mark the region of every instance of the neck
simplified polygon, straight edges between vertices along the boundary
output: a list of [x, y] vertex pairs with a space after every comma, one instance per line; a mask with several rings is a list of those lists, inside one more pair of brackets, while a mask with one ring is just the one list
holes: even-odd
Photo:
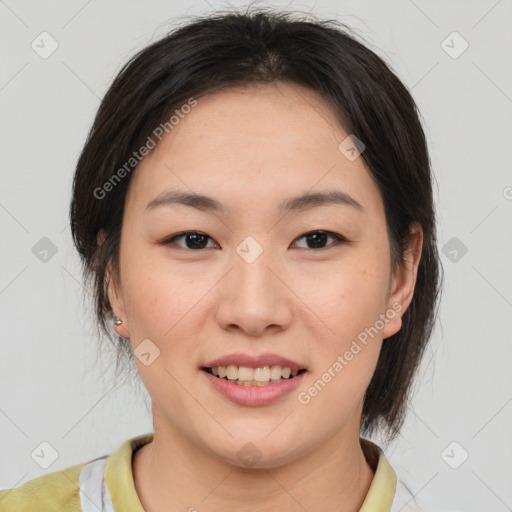
[[171, 512], [187, 510], [234, 512], [272, 512], [277, 509], [287, 512], [306, 510], [310, 512], [357, 512], [363, 502], [373, 478], [373, 471], [366, 460], [360, 444], [358, 431], [349, 439], [341, 433], [324, 442], [319, 448], [290, 463], [266, 469], [241, 468], [218, 459], [176, 433], [172, 435], [158, 435], [156, 427], [154, 440], [137, 451], [133, 461], [134, 483], [145, 512]]

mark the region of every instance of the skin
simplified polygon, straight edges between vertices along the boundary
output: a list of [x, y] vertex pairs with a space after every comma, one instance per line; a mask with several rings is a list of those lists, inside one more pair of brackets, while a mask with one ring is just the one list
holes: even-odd
[[[404, 267], [392, 274], [383, 200], [361, 157], [351, 161], [337, 148], [347, 135], [325, 101], [315, 93], [295, 85], [278, 83], [238, 88], [199, 98], [197, 105], [136, 168], [126, 199], [120, 250], [120, 274], [110, 278], [109, 297], [114, 313], [124, 321], [115, 330], [131, 340], [133, 350], [147, 338], [159, 348], [160, 354], [148, 367], [135, 358], [139, 374], [152, 399], [154, 441], [137, 451], [133, 461], [135, 487], [146, 512], [183, 511], [193, 507], [200, 511], [358, 511], [374, 476], [359, 445], [362, 400], [376, 366], [382, 341], [401, 329], [401, 317], [412, 300], [422, 241], [421, 227], [415, 225]], [[254, 354], [273, 352], [304, 364], [309, 370], [298, 389], [270, 405], [255, 407], [240, 406], [225, 399], [200, 377], [200, 367], [213, 358], [236, 352]], [[365, 329], [374, 325], [380, 314], [398, 307], [402, 310], [305, 406], [296, 399], [299, 392], [308, 390]], [[284, 215], [277, 213], [276, 205], [285, 198], [326, 189], [343, 190], [362, 204], [363, 210], [344, 205], [326, 205]], [[165, 190], [203, 193], [224, 203], [227, 212], [215, 214], [180, 205], [144, 210], [149, 202]], [[263, 253], [249, 265], [235, 250], [248, 235], [261, 245]], [[344, 236], [349, 242], [336, 244], [330, 236], [319, 250], [303, 234], [322, 229]], [[191, 229], [207, 234], [201, 250], [184, 237], [167, 246], [161, 240]], [[237, 452], [250, 441], [262, 455], [258, 463], [249, 469], [238, 459]]]

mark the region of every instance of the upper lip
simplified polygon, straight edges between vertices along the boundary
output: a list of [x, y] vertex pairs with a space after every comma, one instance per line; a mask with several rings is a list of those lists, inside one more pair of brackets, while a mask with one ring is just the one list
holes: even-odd
[[289, 367], [292, 371], [297, 370], [306, 369], [306, 366], [290, 359], [277, 354], [267, 353], [254, 356], [242, 353], [236, 353], [223, 356], [207, 362], [203, 367], [208, 368], [233, 365], [238, 366], [245, 366], [255, 368], [266, 366], [274, 366]]

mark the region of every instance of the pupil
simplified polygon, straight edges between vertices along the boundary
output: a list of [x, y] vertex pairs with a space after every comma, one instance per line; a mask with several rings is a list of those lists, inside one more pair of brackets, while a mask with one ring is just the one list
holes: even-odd
[[313, 240], [313, 246], [318, 249], [318, 245], [324, 245], [322, 244], [326, 242], [327, 234], [323, 232], [317, 232], [311, 234], [307, 236], [308, 241]]
[[[203, 248], [204, 243], [202, 245], [201, 242], [201, 238], [203, 239], [203, 243], [206, 239], [205, 235], [204, 235], [197, 233], [193, 233], [186, 236], [187, 243], [187, 247], [192, 249]], [[192, 239], [192, 240], [195, 240], [192, 247], [189, 247], [188, 241]], [[199, 239], [199, 245], [197, 242], [198, 237]]]

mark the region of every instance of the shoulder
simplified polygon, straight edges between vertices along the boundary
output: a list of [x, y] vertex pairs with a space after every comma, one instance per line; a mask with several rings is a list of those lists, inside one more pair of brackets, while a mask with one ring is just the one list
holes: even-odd
[[0, 512], [59, 512], [64, 509], [68, 512], [81, 512], [79, 492], [79, 474], [87, 462], [80, 464], [44, 475], [29, 481], [17, 488], [0, 490]]
[[[148, 433], [126, 440], [113, 453], [76, 465], [35, 478], [18, 487], [11, 489], [0, 490], [0, 512], [82, 512], [82, 501], [85, 508], [89, 507], [98, 512], [105, 510], [126, 510], [125, 503], [138, 503], [141, 508], [135, 489], [133, 479], [131, 462], [134, 451], [145, 444], [153, 440], [153, 433]], [[112, 506], [110, 491], [113, 491], [112, 497], [118, 506]]]

